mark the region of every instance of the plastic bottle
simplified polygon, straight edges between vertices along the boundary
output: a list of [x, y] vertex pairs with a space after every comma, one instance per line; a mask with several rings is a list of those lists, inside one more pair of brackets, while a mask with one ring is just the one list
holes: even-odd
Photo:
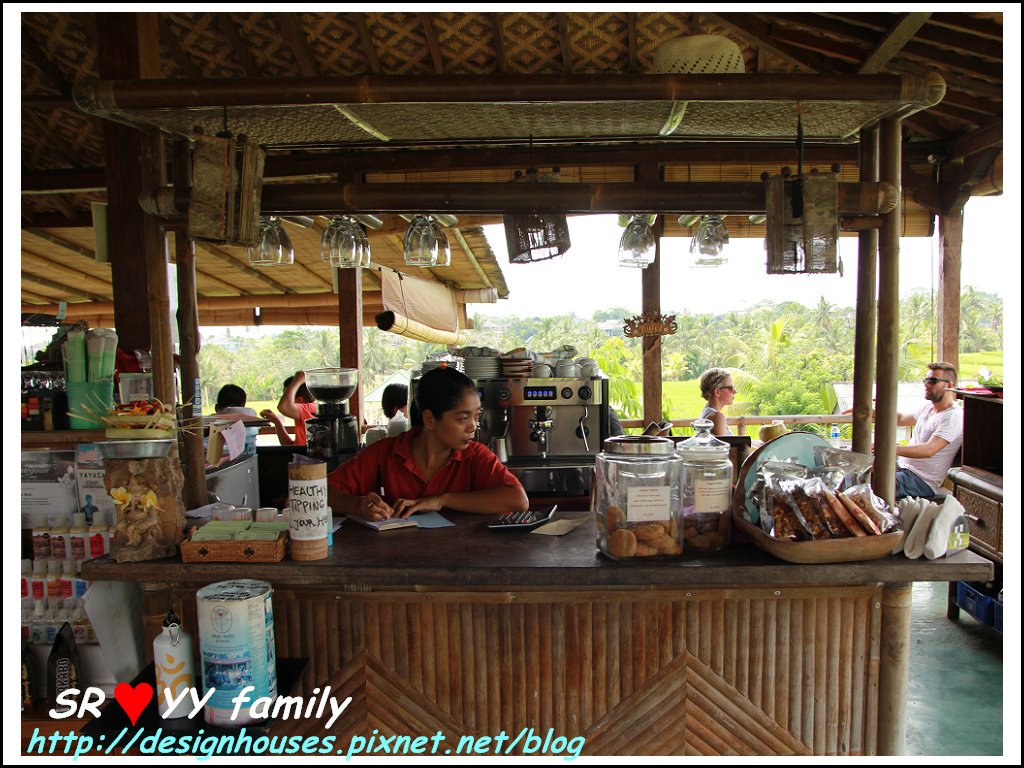
[[838, 423], [834, 423], [830, 429], [829, 440], [832, 446], [836, 448], [840, 447], [841, 432]]
[[40, 605], [40, 610], [45, 610], [47, 603], [47, 560], [34, 560], [32, 574], [30, 582], [30, 589], [33, 602], [33, 608]]
[[[181, 697], [182, 692], [193, 687], [195, 678], [191, 636], [182, 629], [180, 621], [172, 609], [168, 610], [163, 626], [161, 634], [154, 639], [153, 650], [158, 708], [161, 717], [168, 718], [186, 717], [189, 713], [191, 708], [188, 697]], [[168, 692], [171, 699], [179, 699], [177, 704], [172, 707], [168, 701]]]
[[75, 595], [74, 588], [74, 584], [76, 573], [76, 563], [73, 559], [68, 559], [63, 562], [61, 581], [61, 591], [62, 603], [65, 608], [70, 608], [76, 605], [77, 601]]
[[31, 590], [32, 572], [32, 561], [28, 559], [22, 559], [21, 564], [21, 608], [31, 610], [34, 603]]
[[97, 511], [94, 515], [92, 524], [88, 530], [88, 558], [91, 559], [101, 557], [109, 552], [110, 546], [110, 530], [106, 522], [105, 516], [102, 511]]
[[70, 526], [62, 525], [51, 527], [49, 540], [51, 549], [50, 559], [54, 561], [62, 561], [70, 556]]
[[36, 523], [33, 527], [32, 532], [33, 554], [33, 560], [38, 561], [43, 561], [48, 560], [51, 556], [51, 548], [49, 539], [50, 533], [50, 527], [45, 515], [41, 519], [37, 519]]
[[47, 562], [47, 581], [46, 585], [47, 599], [47, 609], [52, 612], [63, 606], [63, 592], [62, 575], [63, 561], [51, 560]]
[[35, 603], [30, 628], [31, 641], [35, 644], [45, 644], [47, 635], [46, 628], [46, 608], [44, 603], [41, 601]]
[[70, 558], [75, 562], [75, 573], [79, 572], [81, 567], [81, 563], [90, 558], [88, 545], [89, 533], [89, 527], [86, 521], [86, 513], [74, 513], [73, 518], [73, 524], [69, 532], [69, 540]]

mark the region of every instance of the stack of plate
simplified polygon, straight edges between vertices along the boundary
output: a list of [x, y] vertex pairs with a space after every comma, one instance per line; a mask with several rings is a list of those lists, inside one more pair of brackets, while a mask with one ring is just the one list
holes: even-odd
[[510, 378], [528, 378], [532, 374], [533, 366], [533, 359], [501, 359], [501, 371], [504, 376]]
[[465, 373], [470, 377], [474, 379], [482, 379], [499, 378], [502, 372], [502, 368], [498, 358], [492, 357], [473, 357], [465, 359]]
[[447, 358], [439, 359], [428, 359], [423, 361], [420, 367], [421, 373], [424, 374], [439, 367], [448, 367], [463, 372], [464, 368], [464, 359], [460, 357], [456, 357], [448, 356]]

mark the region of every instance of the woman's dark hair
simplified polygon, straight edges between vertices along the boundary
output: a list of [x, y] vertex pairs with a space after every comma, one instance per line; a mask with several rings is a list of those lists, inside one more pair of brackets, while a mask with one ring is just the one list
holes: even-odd
[[439, 420], [445, 412], [455, 407], [467, 391], [476, 393], [477, 389], [473, 380], [464, 374], [451, 367], [442, 367], [430, 371], [422, 376], [416, 389], [415, 402], [412, 409], [411, 418], [413, 426], [423, 426], [422, 413], [428, 410]]
[[219, 390], [216, 401], [215, 410], [219, 411], [224, 408], [229, 407], [244, 407], [247, 400], [247, 396], [244, 389], [236, 385], [230, 384], [226, 384]]
[[393, 417], [399, 408], [406, 406], [408, 402], [408, 386], [401, 384], [394, 383], [386, 386], [382, 394], [381, 404], [384, 415], [389, 419]]

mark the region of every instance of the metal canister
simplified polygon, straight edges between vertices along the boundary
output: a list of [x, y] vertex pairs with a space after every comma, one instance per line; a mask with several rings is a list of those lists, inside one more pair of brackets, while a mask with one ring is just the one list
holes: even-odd
[[[221, 581], [202, 588], [197, 592], [197, 609], [204, 690], [216, 689], [203, 709], [206, 723], [224, 726], [243, 726], [266, 719], [252, 714], [255, 702], [260, 699], [277, 699], [276, 655], [273, 625], [272, 586], [269, 582], [247, 579]], [[249, 686], [253, 687], [245, 695], [245, 702], [236, 707], [235, 698]], [[270, 707], [257, 707], [255, 711], [267, 711]]]
[[596, 458], [592, 503], [598, 527], [597, 545], [600, 551], [613, 559], [654, 558], [676, 557], [682, 553], [681, 512], [682, 461], [676, 453], [673, 441], [666, 438], [647, 436], [617, 436], [604, 440], [602, 452]]

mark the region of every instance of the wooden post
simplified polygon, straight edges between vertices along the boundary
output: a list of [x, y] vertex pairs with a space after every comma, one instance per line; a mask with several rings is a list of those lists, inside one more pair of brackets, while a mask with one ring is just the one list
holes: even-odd
[[358, 369], [358, 384], [355, 392], [349, 401], [349, 412], [357, 418], [357, 428], [361, 431], [364, 421], [361, 409], [361, 396], [363, 384], [363, 353], [362, 332], [363, 322], [362, 299], [362, 268], [338, 269], [340, 348], [340, 366]]
[[[902, 201], [898, 195], [897, 204], [891, 212], [884, 214], [879, 239], [879, 281], [877, 347], [876, 416], [873, 482], [874, 492], [891, 505], [894, 501], [895, 487], [896, 403], [898, 384], [899, 338], [899, 242]], [[901, 191], [901, 148], [900, 119], [886, 119], [881, 121], [880, 140], [880, 177]]]
[[[662, 384], [662, 336], [657, 336], [642, 336], [643, 410], [645, 423], [660, 422], [662, 418], [663, 389]], [[642, 271], [641, 281], [642, 299], [642, 313], [661, 313], [660, 289], [661, 285], [661, 238], [663, 230], [663, 219], [660, 215], [656, 220], [653, 229], [655, 240], [655, 261]], [[642, 185], [656, 185], [660, 180], [660, 165], [648, 164], [637, 168], [637, 180]]]
[[957, 368], [959, 376], [958, 351], [960, 313], [961, 271], [961, 255], [963, 228], [963, 207], [956, 207], [950, 211], [941, 213], [939, 217], [939, 238], [941, 253], [939, 272], [939, 289], [937, 323], [936, 329], [938, 344], [937, 360], [951, 363]]
[[882, 598], [881, 659], [879, 680], [878, 729], [877, 753], [881, 755], [901, 755], [905, 753], [906, 722], [906, 706], [909, 682], [909, 668], [911, 624], [912, 584], [898, 583], [884, 585]]
[[[852, 449], [856, 452], [868, 454], [871, 449], [875, 351], [874, 344], [876, 317], [876, 296], [878, 231], [874, 229], [858, 231], [858, 271], [856, 304]], [[859, 181], [878, 181], [878, 126], [862, 129], [860, 136]]]
[[[142, 211], [137, 199], [144, 192], [148, 192], [160, 183], [158, 160], [160, 139], [111, 121], [103, 121], [106, 168], [109, 228], [118, 235], [110, 239], [109, 248], [116, 324], [120, 347], [127, 352], [142, 348], [153, 348], [154, 391], [162, 401], [173, 402], [173, 386], [169, 350], [157, 344], [153, 324], [157, 314], [148, 303], [160, 286], [150, 280], [149, 271], [158, 265], [166, 265], [158, 222]], [[100, 77], [132, 80], [161, 76], [156, 14], [104, 13], [96, 16]], [[162, 274], [164, 292], [161, 300], [166, 304], [166, 274]]]
[[[197, 357], [200, 345], [198, 330], [198, 308], [194, 244], [187, 232], [187, 226], [183, 223], [175, 232], [175, 248], [178, 297], [178, 323], [180, 346], [183, 417], [186, 428], [181, 434], [183, 472], [185, 476], [183, 495], [186, 511], [207, 504], [207, 487], [202, 429], [200, 425], [201, 405], [194, 403], [194, 397], [198, 391], [199, 369]], [[179, 141], [174, 143], [172, 172], [174, 186], [187, 187], [190, 179], [189, 157], [190, 150], [187, 142]]]

